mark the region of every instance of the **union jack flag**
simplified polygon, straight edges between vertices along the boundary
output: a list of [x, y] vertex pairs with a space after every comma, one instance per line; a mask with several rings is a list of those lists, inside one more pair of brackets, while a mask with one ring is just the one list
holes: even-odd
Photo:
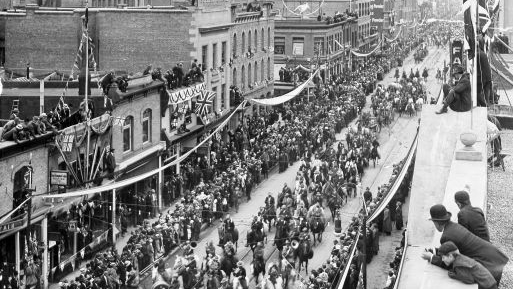
[[195, 113], [198, 115], [206, 115], [212, 110], [213, 106], [213, 101], [216, 94], [217, 93], [209, 91], [203, 90], [201, 90], [197, 98], [196, 106], [195, 109]]

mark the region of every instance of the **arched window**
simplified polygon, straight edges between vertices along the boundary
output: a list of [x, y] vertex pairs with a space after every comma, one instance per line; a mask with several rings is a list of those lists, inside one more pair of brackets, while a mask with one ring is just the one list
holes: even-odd
[[122, 129], [123, 133], [123, 152], [127, 152], [132, 150], [133, 148], [133, 116], [129, 116], [125, 118]]
[[255, 61], [254, 66], [254, 81], [257, 82], [259, 81], [258, 76], [258, 63], [259, 62]]
[[248, 66], [248, 86], [253, 84], [252, 77], [252, 70], [251, 63], [249, 63]]
[[250, 52], [251, 52], [252, 44], [252, 38], [251, 31], [249, 31], [248, 34], [248, 46], [247, 51]]
[[261, 33], [261, 44], [262, 48], [265, 48], [266, 47], [265, 42], [265, 32], [264, 28], [262, 28]]
[[143, 143], [150, 142], [151, 142], [151, 121], [152, 113], [151, 109], [147, 109], [143, 112], [142, 125], [142, 134], [143, 132], [142, 139]]
[[255, 29], [254, 34], [254, 44], [255, 52], [257, 52], [258, 48], [258, 33], [257, 29]]
[[267, 71], [267, 79], [270, 79], [271, 77], [270, 78], [271, 74], [271, 61], [270, 57], [268, 57], [268, 61], [267, 64], [268, 62]]
[[272, 47], [271, 40], [271, 30], [269, 26], [267, 34], [267, 39], [268, 37], [267, 42], [269, 47]]
[[262, 82], [264, 79], [265, 81], [264, 67], [265, 69], [264, 59], [262, 59], [261, 62], [260, 73]]
[[237, 36], [235, 32], [233, 36], [232, 51], [233, 49], [232, 53], [234, 57], [235, 56], [237, 55]]
[[236, 68], [233, 68], [232, 75], [232, 85], [237, 86], [237, 73]]
[[246, 67], [242, 66], [241, 81], [241, 87], [239, 88], [243, 89], [245, 88], [246, 78], [245, 72], [245, 68]]
[[245, 37], [245, 33], [243, 32], [242, 34], [241, 51], [242, 49], [241, 53], [244, 54], [245, 52], [246, 46]]

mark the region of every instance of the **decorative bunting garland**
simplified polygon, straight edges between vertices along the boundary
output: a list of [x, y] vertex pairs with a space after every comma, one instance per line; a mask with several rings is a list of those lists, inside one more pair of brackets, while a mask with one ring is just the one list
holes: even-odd
[[267, 99], [250, 99], [249, 101], [256, 104], [261, 105], [272, 106], [281, 104], [286, 102], [292, 99], [301, 93], [306, 86], [310, 83], [317, 74], [320, 71], [318, 70], [310, 76], [311, 77], [295, 89], [281, 96]]
[[382, 41], [380, 41], [374, 49], [370, 52], [365, 54], [356, 52], [352, 50], [351, 51], [352, 54], [358, 57], [367, 57], [371, 55], [377, 51], [380, 47]]
[[174, 92], [171, 93], [170, 91], [166, 89], [166, 93], [167, 92], [169, 96], [169, 100], [168, 105], [174, 105], [182, 103], [189, 100], [194, 97], [198, 95], [199, 95], [202, 90], [206, 90], [206, 85], [205, 83], [201, 83], [194, 86]]

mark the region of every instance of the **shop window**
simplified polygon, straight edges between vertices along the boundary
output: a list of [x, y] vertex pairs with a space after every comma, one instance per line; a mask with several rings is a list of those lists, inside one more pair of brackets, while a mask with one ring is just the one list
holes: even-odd
[[285, 37], [275, 37], [274, 49], [274, 53], [277, 54], [285, 54]]
[[123, 132], [123, 152], [127, 152], [132, 150], [133, 148], [133, 117], [129, 116], [125, 118], [125, 119], [122, 130]]
[[151, 142], [151, 116], [152, 112], [151, 109], [146, 109], [143, 113], [142, 124], [142, 128], [143, 134], [142, 139], [143, 137], [143, 143], [150, 142]]

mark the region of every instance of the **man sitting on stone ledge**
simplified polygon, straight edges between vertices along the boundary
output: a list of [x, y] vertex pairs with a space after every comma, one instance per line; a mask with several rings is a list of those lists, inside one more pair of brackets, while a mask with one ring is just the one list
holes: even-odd
[[470, 110], [472, 106], [471, 101], [471, 86], [469, 74], [464, 72], [463, 67], [456, 65], [453, 69], [453, 77], [455, 78], [456, 82], [452, 88], [448, 85], [444, 83], [443, 89], [444, 95], [443, 106], [440, 110], [436, 112], [438, 114], [447, 113], [447, 107], [450, 107], [453, 111], [460, 112], [465, 112]]

